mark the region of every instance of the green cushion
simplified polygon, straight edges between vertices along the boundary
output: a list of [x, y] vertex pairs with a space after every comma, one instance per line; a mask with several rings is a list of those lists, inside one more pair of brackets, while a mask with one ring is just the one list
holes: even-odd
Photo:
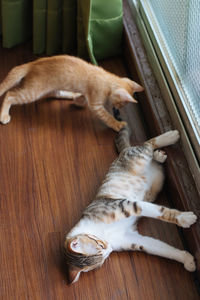
[[122, 16], [122, 0], [79, 0], [78, 3], [78, 54], [85, 57], [89, 56], [92, 62], [96, 64], [98, 59], [102, 59], [108, 57], [119, 54], [121, 51], [121, 40], [123, 27]]

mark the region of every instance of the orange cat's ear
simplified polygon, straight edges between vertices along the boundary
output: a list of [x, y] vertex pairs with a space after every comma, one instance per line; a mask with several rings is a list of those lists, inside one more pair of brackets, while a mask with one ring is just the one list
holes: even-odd
[[77, 282], [79, 278], [81, 271], [80, 269], [70, 266], [68, 269], [68, 280], [69, 284], [71, 284]]
[[135, 93], [136, 92], [140, 92], [144, 90], [144, 88], [140, 85], [134, 81], [128, 78], [124, 77], [123, 80], [123, 81], [127, 82], [131, 87], [132, 85], [132, 87]]
[[125, 89], [121, 88], [119, 90], [118, 88], [115, 92], [115, 96], [117, 96], [120, 100], [120, 102], [124, 102], [126, 103], [130, 102], [137, 103], [137, 102]]
[[137, 83], [133, 81], [133, 86], [134, 92], [142, 92], [144, 89], [142, 86]]

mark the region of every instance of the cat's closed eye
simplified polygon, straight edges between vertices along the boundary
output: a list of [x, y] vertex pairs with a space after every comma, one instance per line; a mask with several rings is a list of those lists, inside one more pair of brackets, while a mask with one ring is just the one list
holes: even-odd
[[102, 242], [98, 241], [98, 245], [103, 249], [105, 249], [106, 248], [104, 244]]

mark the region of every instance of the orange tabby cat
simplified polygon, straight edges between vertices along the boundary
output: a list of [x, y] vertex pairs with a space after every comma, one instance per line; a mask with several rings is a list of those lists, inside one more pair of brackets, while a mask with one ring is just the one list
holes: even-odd
[[86, 62], [79, 58], [66, 55], [60, 55], [51, 57], [43, 58], [16, 67], [11, 70], [0, 86], [0, 96], [7, 91], [1, 108], [0, 119], [1, 123], [6, 124], [10, 121], [10, 117], [9, 112], [11, 105], [29, 103], [45, 97], [53, 97], [70, 99], [74, 99], [76, 105], [83, 106], [87, 103], [92, 112], [108, 126], [118, 131], [126, 125], [126, 122], [117, 121], [103, 106], [108, 99], [117, 109], [129, 102], [138, 102], [132, 97], [134, 92], [142, 91], [143, 87], [128, 78], [121, 78], [98, 67]]

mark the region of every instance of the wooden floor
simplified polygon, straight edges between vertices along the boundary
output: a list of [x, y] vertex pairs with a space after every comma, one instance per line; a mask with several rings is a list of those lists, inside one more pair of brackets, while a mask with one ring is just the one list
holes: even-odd
[[[65, 267], [62, 256], [63, 238], [66, 232], [76, 223], [85, 207], [93, 198], [110, 164], [117, 157], [113, 140], [114, 133], [93, 117], [88, 109], [77, 109], [67, 101], [53, 100], [47, 100], [31, 104], [11, 108], [12, 119], [10, 125], [0, 126], [0, 264], [0, 299], [5, 300], [58, 300], [71, 299], [92, 300], [101, 299], [124, 300], [128, 299], [141, 300], [145, 299], [180, 300], [192, 300], [199, 299], [194, 282], [193, 274], [186, 272], [180, 263], [140, 253], [113, 253], [101, 269], [81, 275], [79, 282], [71, 286], [67, 285]], [[139, 226], [140, 232], [152, 236], [157, 237], [179, 248], [183, 248], [176, 226], [148, 219], [142, 219]], [[29, 45], [9, 50], [0, 50], [0, 82], [13, 66], [26, 62], [33, 59]], [[146, 137], [143, 124], [137, 105], [126, 106], [126, 118], [131, 126], [132, 132], [132, 139], [134, 143], [144, 141]], [[101, 63], [105, 68], [124, 77], [127, 73], [121, 59], [115, 59]], [[167, 197], [164, 193], [159, 197], [158, 202], [168, 205]]]

